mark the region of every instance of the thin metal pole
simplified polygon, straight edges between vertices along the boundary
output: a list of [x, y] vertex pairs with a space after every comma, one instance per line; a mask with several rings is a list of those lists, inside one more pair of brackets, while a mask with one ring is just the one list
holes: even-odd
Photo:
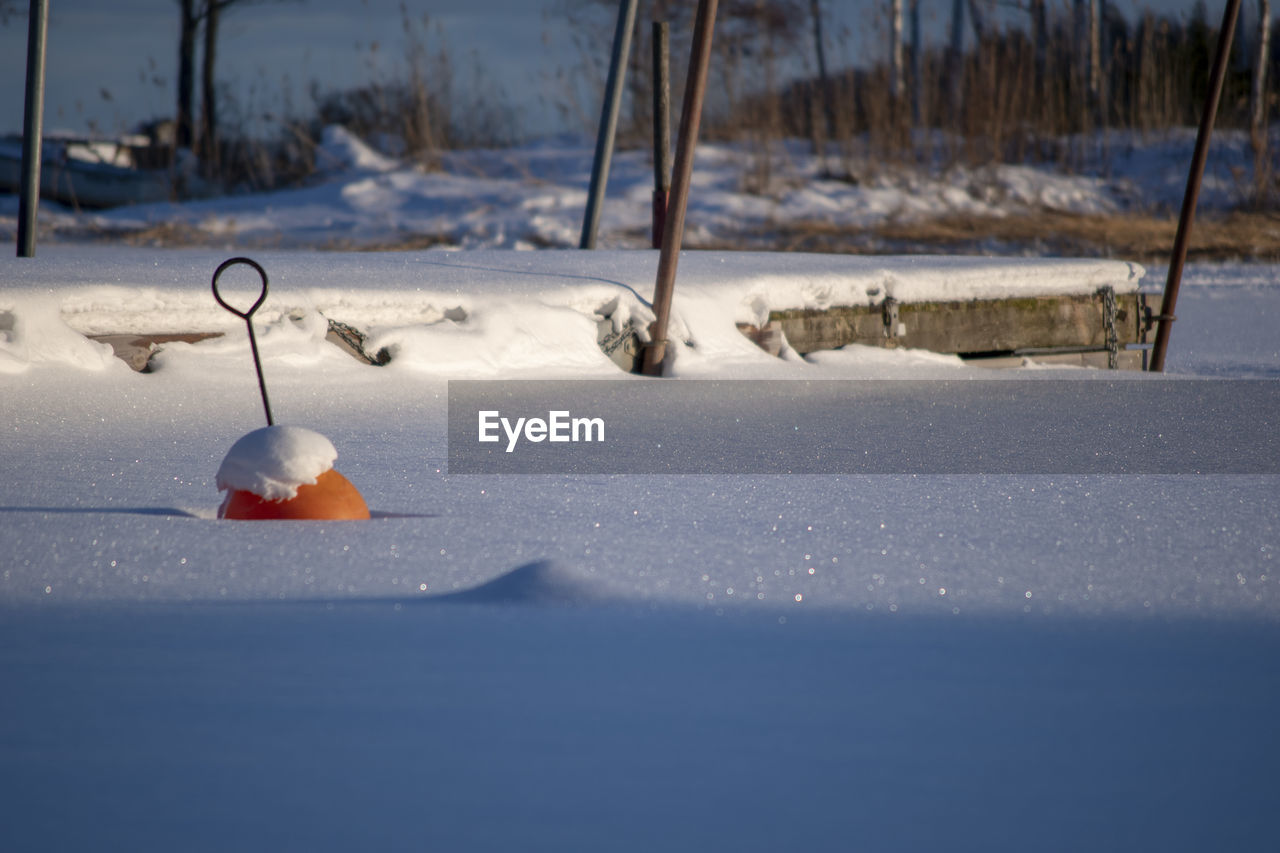
[[[263, 267], [255, 261], [246, 257], [234, 257], [219, 264], [212, 278], [212, 291], [216, 302], [228, 311], [245, 320], [264, 410], [268, 426], [274, 426], [274, 421], [270, 405], [259, 352], [253, 327], [252, 316], [266, 300], [269, 288], [268, 277]], [[258, 273], [261, 283], [261, 291], [256, 301], [247, 310], [242, 311], [224, 300], [219, 291], [218, 280], [225, 270], [239, 264], [248, 265]]]
[[17, 257], [34, 257], [36, 240], [36, 220], [40, 190], [41, 157], [45, 67], [48, 18], [48, 0], [30, 0], [24, 116], [21, 182], [17, 236]]
[[652, 25], [653, 100], [653, 149], [654, 183], [652, 219], [652, 247], [659, 250], [662, 243], [670, 191], [670, 132], [669, 29], [666, 21], [654, 21]]
[[1166, 353], [1193, 221], [1209, 147], [1210, 138], [1219, 103], [1240, 7], [1240, 0], [1227, 0], [1210, 78], [1208, 94], [1200, 123], [1171, 257], [1155, 338], [1148, 371], [1163, 372]]
[[664, 230], [653, 301], [655, 320], [651, 328], [651, 343], [644, 348], [642, 372], [647, 375], [660, 375], [666, 351], [668, 325], [679, 254], [682, 242], [688, 195], [706, 85], [718, 0], [699, 0], [677, 144], [670, 202]]
[[613, 44], [604, 102], [598, 132], [587, 204], [580, 241], [580, 249], [591, 249], [595, 247], [600, 211], [607, 182], [628, 58], [637, 5], [637, 0], [621, 0]]

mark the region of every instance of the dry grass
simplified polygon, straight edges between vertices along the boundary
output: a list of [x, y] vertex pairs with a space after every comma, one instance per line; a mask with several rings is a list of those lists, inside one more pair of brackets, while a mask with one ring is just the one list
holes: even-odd
[[135, 230], [90, 231], [74, 234], [77, 239], [147, 248], [216, 248], [231, 251], [238, 249], [253, 250], [310, 248], [319, 251], [359, 251], [368, 252], [421, 250], [443, 245], [452, 245], [446, 236], [431, 234], [402, 234], [379, 240], [358, 240], [336, 236], [318, 244], [298, 244], [290, 242], [281, 234], [266, 234], [258, 236], [233, 235], [210, 233], [184, 223], [160, 223]]
[[[1176, 232], [1177, 219], [1135, 215], [1086, 216], [1051, 212], [1038, 212], [1000, 218], [955, 216], [918, 222], [887, 224], [868, 229], [842, 228], [812, 223], [781, 227], [774, 250], [867, 254], [914, 252], [961, 254], [996, 253], [1100, 257], [1113, 257], [1145, 263], [1167, 263]], [[1280, 214], [1237, 212], [1222, 218], [1199, 217], [1192, 228], [1188, 257], [1192, 261], [1235, 260], [1280, 261]], [[763, 249], [763, 233], [750, 241]]]
[[[161, 223], [130, 231], [110, 231], [92, 235], [101, 242], [120, 243], [130, 246], [150, 248], [195, 247], [214, 248], [225, 246], [229, 241], [226, 235], [215, 236], [185, 223]], [[256, 246], [252, 248], [266, 248]]]
[[404, 234], [404, 235], [382, 241], [366, 242], [355, 242], [343, 240], [332, 240], [316, 248], [321, 251], [347, 251], [370, 252], [397, 251], [412, 251], [452, 245], [448, 239], [440, 235], [426, 234]]
[[[1033, 212], [1004, 218], [954, 216], [911, 223], [893, 223], [862, 229], [818, 223], [789, 223], [721, 235], [709, 242], [686, 238], [686, 246], [691, 249], [788, 251], [851, 254], [984, 254], [1107, 257], [1152, 264], [1168, 262], [1176, 230], [1176, 219], [1139, 215], [1086, 216], [1051, 212]], [[1280, 213], [1236, 212], [1220, 218], [1200, 216], [1193, 227], [1188, 256], [1191, 261], [1247, 260], [1280, 263]], [[78, 238], [143, 247], [190, 247], [264, 249], [288, 247], [281, 235], [266, 235], [256, 238], [212, 234], [182, 223], [162, 223], [132, 232], [100, 231], [76, 234]], [[323, 244], [310, 247], [322, 251], [375, 251], [418, 250], [451, 243], [445, 236], [430, 234], [390, 234], [385, 239], [369, 241], [333, 237]], [[625, 234], [638, 242], [648, 242], [648, 229]]]

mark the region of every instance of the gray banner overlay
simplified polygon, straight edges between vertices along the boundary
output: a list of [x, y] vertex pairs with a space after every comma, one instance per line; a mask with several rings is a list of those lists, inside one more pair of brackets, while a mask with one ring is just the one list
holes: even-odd
[[1280, 380], [1129, 379], [756, 381], [633, 380], [601, 381], [449, 381], [448, 386], [448, 471], [455, 474], [1280, 474]]

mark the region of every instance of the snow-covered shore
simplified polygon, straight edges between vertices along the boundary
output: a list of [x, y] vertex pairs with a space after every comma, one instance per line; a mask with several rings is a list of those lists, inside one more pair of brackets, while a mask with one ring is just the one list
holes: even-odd
[[[41, 204], [41, 242], [134, 241], [167, 246], [190, 244], [224, 248], [349, 249], [431, 244], [464, 249], [570, 248], [579, 244], [593, 149], [587, 140], [549, 140], [514, 149], [442, 152], [440, 169], [432, 172], [381, 154], [339, 126], [328, 127], [316, 155], [318, 172], [308, 185], [268, 193], [246, 192], [206, 200], [129, 206], [107, 211], [74, 211], [55, 204]], [[731, 144], [702, 144], [697, 151], [687, 222], [686, 246], [741, 245], [750, 234], [759, 238], [749, 244], [774, 249], [767, 236], [783, 228], [870, 229], [890, 223], [918, 223], [940, 218], [1009, 218], [1044, 212], [1081, 215], [1176, 214], [1184, 190], [1195, 130], [1181, 129], [1158, 134], [1114, 133], [1070, 144], [1082, 152], [1074, 171], [1064, 172], [1055, 164], [1006, 164], [934, 166], [894, 165], [865, 159], [822, 161], [802, 142], [779, 143], [767, 151]], [[642, 248], [649, 245], [653, 167], [645, 151], [621, 150], [614, 156], [597, 241], [602, 248]], [[1236, 209], [1250, 200], [1252, 159], [1247, 134], [1222, 130], [1216, 135], [1200, 198], [1201, 211]], [[16, 228], [17, 198], [0, 195], [0, 235], [11, 237]], [[828, 176], [851, 168], [864, 174], [860, 180], [840, 180]]]

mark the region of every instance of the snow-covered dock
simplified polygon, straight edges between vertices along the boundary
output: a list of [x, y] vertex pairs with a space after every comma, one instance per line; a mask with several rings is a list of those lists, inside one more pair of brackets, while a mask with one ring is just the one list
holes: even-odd
[[[779, 328], [773, 356], [864, 344], [967, 354], [1058, 348], [1099, 351], [1105, 356], [1108, 330], [1118, 348], [1140, 339], [1140, 266], [1118, 261], [933, 257], [869, 257], [756, 253], [687, 252], [680, 261], [672, 328], [677, 345], [671, 372], [686, 372], [704, 361], [759, 362], [773, 360], [754, 345]], [[484, 251], [366, 254], [252, 252], [270, 276], [270, 297], [254, 319], [270, 329], [287, 326], [323, 336], [327, 326], [357, 330], [363, 348], [444, 376], [548, 368], [563, 374], [617, 372], [600, 346], [610, 330], [646, 334], [658, 253], [650, 251]], [[79, 334], [107, 340], [125, 352], [132, 341], [168, 341], [225, 332], [243, 324], [215, 303], [209, 289], [212, 272], [229, 252], [74, 249], [53, 247], [34, 262], [5, 261], [0, 311], [28, 348], [6, 347], [8, 359], [77, 359], [66, 347], [49, 347], [60, 331], [41, 327], [55, 320]], [[222, 288], [251, 302], [259, 284], [255, 274], [243, 267], [228, 271]]]

